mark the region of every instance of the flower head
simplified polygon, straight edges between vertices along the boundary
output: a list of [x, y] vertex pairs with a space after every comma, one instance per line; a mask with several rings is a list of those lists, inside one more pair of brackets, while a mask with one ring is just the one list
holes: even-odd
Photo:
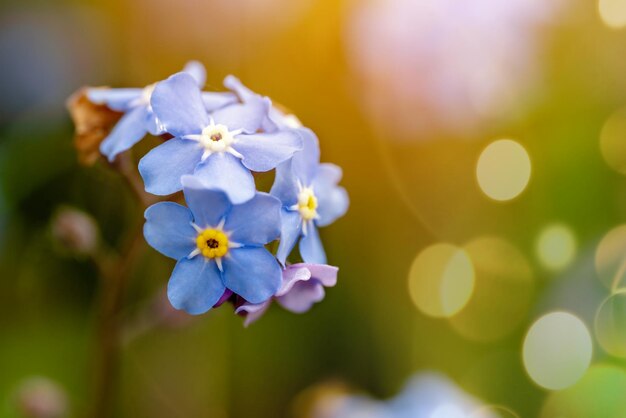
[[[116, 126], [100, 145], [100, 151], [112, 162], [119, 153], [129, 149], [142, 139], [146, 134], [161, 135], [164, 131], [153, 111], [150, 103], [156, 84], [152, 84], [142, 88], [91, 88], [87, 89], [87, 96], [92, 103], [105, 105], [112, 110], [125, 113]], [[236, 101], [236, 97], [229, 93], [203, 93], [202, 99], [209, 110], [214, 110]], [[196, 61], [190, 61], [182, 71], [191, 76], [198, 87], [204, 85], [206, 76], [204, 67]]]
[[275, 182], [270, 193], [280, 199], [283, 204], [281, 215], [281, 239], [277, 253], [277, 257], [281, 263], [285, 264], [286, 259], [300, 237], [300, 253], [304, 262], [326, 264], [326, 256], [318, 233], [317, 228], [327, 226], [346, 213], [349, 203], [349, 198], [344, 188], [337, 185], [342, 176], [341, 169], [333, 164], [319, 163], [319, 148], [318, 141], [314, 133], [308, 129], [303, 128], [296, 131], [302, 136], [303, 144], [303, 150], [295, 154], [292, 160], [280, 165], [277, 169]]
[[275, 300], [284, 308], [295, 313], [303, 313], [308, 311], [314, 304], [323, 300], [325, 293], [324, 287], [332, 287], [336, 285], [338, 268], [333, 266], [317, 264], [306, 264], [302, 263], [288, 266], [283, 270], [282, 279], [282, 284], [280, 288], [273, 298], [261, 304], [253, 304], [249, 302], [244, 303], [236, 309], [236, 313], [246, 315], [245, 325], [248, 325], [260, 318], [271, 304], [272, 299]]
[[148, 208], [145, 214], [146, 221], [144, 232], [147, 242], [159, 252], [178, 261], [171, 275], [168, 286], [168, 297], [173, 306], [193, 314], [204, 313], [220, 302], [223, 296], [232, 292], [253, 303], [263, 303], [277, 292], [281, 284], [281, 268], [272, 254], [263, 246], [279, 237], [280, 201], [268, 194], [256, 192], [253, 198], [242, 204], [233, 204], [224, 192], [206, 189], [198, 179], [192, 176], [184, 176], [182, 180], [184, 195], [188, 208], [172, 202], [160, 202]]
[[207, 188], [223, 190], [233, 203], [242, 203], [255, 196], [255, 185], [251, 171], [264, 172], [291, 158], [294, 153], [302, 148], [299, 134], [290, 129], [265, 132], [262, 127], [271, 105], [268, 100], [259, 96], [246, 102], [233, 104], [209, 113], [203, 104], [200, 92], [192, 77], [185, 73], [178, 73], [157, 85], [151, 99], [152, 108], [166, 131], [175, 137], [153, 149], [140, 161], [139, 168], [148, 192], [159, 195], [171, 194], [183, 188], [180, 180], [183, 175], [195, 175]]

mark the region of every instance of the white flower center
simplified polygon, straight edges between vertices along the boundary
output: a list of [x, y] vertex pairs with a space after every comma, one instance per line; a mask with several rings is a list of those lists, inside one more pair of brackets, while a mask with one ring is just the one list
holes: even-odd
[[204, 128], [200, 134], [192, 134], [183, 136], [183, 138], [196, 141], [204, 148], [204, 152], [202, 156], [202, 162], [212, 154], [217, 153], [227, 152], [238, 158], [242, 158], [244, 157], [231, 146], [237, 142], [236, 135], [240, 134], [243, 131], [241, 129], [230, 131], [227, 126], [220, 124], [215, 124], [211, 118], [210, 124]]
[[237, 132], [232, 132], [224, 125], [211, 123], [211, 124], [202, 130], [199, 141], [205, 149], [212, 153], [217, 152], [222, 152], [227, 151], [235, 140], [234, 136]]

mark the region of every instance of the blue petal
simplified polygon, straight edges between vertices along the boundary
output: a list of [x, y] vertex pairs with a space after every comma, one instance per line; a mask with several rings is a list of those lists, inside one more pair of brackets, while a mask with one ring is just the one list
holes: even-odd
[[177, 309], [181, 309], [191, 314], [195, 315], [205, 313], [215, 305], [225, 291], [225, 287], [221, 279], [221, 275], [216, 263], [201, 256], [197, 256], [192, 259], [184, 258], [177, 263], [173, 271], [168, 284], [168, 297], [172, 305]]
[[273, 133], [267, 133], [247, 135], [240, 135], [236, 137], [237, 140], [233, 147], [236, 151], [243, 155], [242, 163], [251, 170], [259, 172], [264, 172], [276, 168], [276, 166], [292, 157], [294, 153], [302, 149], [302, 140], [295, 130], [286, 130]]
[[187, 62], [185, 66], [182, 71], [192, 76], [196, 82], [197, 86], [201, 88], [204, 86], [206, 79], [206, 71], [204, 66], [198, 61], [193, 60], [188, 62]]
[[313, 183], [314, 192], [318, 200], [318, 206], [317, 210], [319, 218], [315, 223], [321, 227], [326, 226], [332, 223], [347, 212], [349, 205], [349, 198], [345, 189], [336, 185], [342, 177], [342, 173], [340, 168], [333, 164], [326, 163], [320, 165]]
[[174, 136], [182, 136], [188, 134], [196, 134], [201, 132], [203, 128], [209, 124], [209, 119], [202, 100], [200, 90], [196, 83], [195, 79], [187, 73], [180, 72], [157, 84], [151, 97], [151, 105], [156, 116], [163, 126], [165, 130]]
[[162, 135], [166, 132], [160, 124], [157, 119], [154, 113], [151, 109], [147, 107], [148, 111], [148, 117], [146, 123], [146, 129], [151, 135], [156, 136]]
[[111, 132], [100, 145], [100, 151], [112, 162], [118, 154], [131, 148], [145, 136], [148, 130], [151, 114], [146, 106], [140, 106], [131, 110], [122, 117]]
[[207, 189], [197, 177], [187, 175], [182, 177], [181, 181], [186, 202], [193, 215], [194, 221], [197, 225], [203, 228], [213, 227], [219, 224], [231, 207], [231, 204], [224, 192]]
[[224, 86], [230, 90], [236, 93], [242, 101], [246, 101], [254, 99], [258, 97], [258, 95], [248, 88], [236, 77], [232, 75], [228, 75], [223, 82]]
[[342, 176], [342, 169], [338, 166], [334, 164], [330, 163], [321, 163], [317, 168], [313, 181], [313, 185], [327, 186], [328, 185], [335, 185], [341, 180]]
[[197, 234], [191, 225], [192, 217], [190, 210], [178, 204], [171, 202], [160, 202], [149, 207], [145, 212], [144, 236], [147, 242], [155, 249], [166, 256], [178, 260], [188, 256], [196, 248], [195, 239]]
[[284, 265], [287, 258], [291, 252], [302, 232], [302, 220], [299, 212], [293, 211], [281, 210], [281, 235], [279, 245], [276, 256], [279, 261]]
[[293, 174], [292, 165], [292, 161], [290, 160], [277, 166], [275, 174], [275, 179], [271, 189], [270, 194], [278, 198], [283, 204], [283, 206], [289, 207], [297, 202], [299, 188], [298, 185], [298, 180]]
[[310, 186], [318, 169], [320, 157], [320, 151], [318, 138], [309, 128], [301, 128], [296, 130], [302, 139], [302, 150], [294, 155], [292, 164], [295, 177], [299, 179], [304, 186]]
[[231, 249], [229, 253], [222, 261], [224, 270], [223, 277], [226, 287], [242, 297], [247, 301], [253, 304], [261, 303], [267, 300], [275, 294], [281, 286], [282, 278], [282, 271], [276, 259], [265, 248], [245, 247], [235, 249]]
[[243, 166], [240, 160], [236, 157], [228, 153], [223, 152], [210, 155], [205, 161], [197, 167], [194, 174], [202, 183], [207, 188], [220, 190], [226, 193], [232, 203], [237, 204], [243, 203], [253, 198], [256, 190], [253, 176], [249, 170]]
[[211, 116], [216, 124], [221, 124], [227, 126], [230, 131], [241, 129], [247, 133], [254, 133], [261, 128], [264, 119], [268, 113], [270, 105], [268, 100], [259, 98], [242, 104], [235, 104], [222, 108], [212, 113]]
[[343, 216], [347, 212], [349, 205], [349, 198], [346, 190], [342, 187], [332, 187], [316, 194], [318, 201], [318, 205], [317, 212], [319, 216], [316, 222], [318, 226], [323, 227], [331, 224], [338, 218]]
[[252, 199], [240, 205], [234, 205], [226, 220], [225, 226], [225, 230], [231, 233], [232, 240], [238, 243], [249, 245], [263, 245], [278, 238], [280, 234], [280, 221], [281, 203], [277, 198], [265, 193], [257, 193]]
[[225, 92], [201, 92], [202, 98], [205, 108], [209, 113], [229, 105], [237, 103], [237, 97], [233, 93]]
[[92, 103], [105, 105], [111, 109], [117, 111], [125, 112], [131, 108], [134, 101], [142, 95], [143, 89], [139, 88], [124, 88], [114, 89], [105, 87], [103, 88], [88, 88], [86, 92], [87, 97]]
[[303, 235], [299, 247], [301, 256], [304, 262], [318, 264], [326, 264], [326, 255], [317, 228], [311, 224], [309, 224], [307, 230], [307, 235]]
[[176, 192], [182, 189], [182, 185], [180, 181], [181, 177], [186, 174], [192, 174], [196, 166], [201, 160], [203, 149], [198, 142], [177, 138], [173, 138], [153, 149], [140, 160], [139, 165], [139, 171], [144, 181], [146, 191], [156, 195], [168, 195]]
[[278, 126], [271, 116], [277, 113], [276, 109], [271, 104], [270, 100], [254, 92], [248, 88], [237, 78], [229, 74], [224, 81], [224, 86], [237, 94], [243, 103], [250, 103], [261, 100], [265, 100], [269, 103], [268, 112], [264, 117], [260, 128], [265, 132], [274, 132], [278, 130]]

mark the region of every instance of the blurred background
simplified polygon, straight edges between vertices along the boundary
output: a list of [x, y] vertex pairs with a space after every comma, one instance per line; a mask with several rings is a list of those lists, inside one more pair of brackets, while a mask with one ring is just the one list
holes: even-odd
[[[132, 271], [123, 302], [123, 344], [114, 409], [116, 417], [418, 417], [441, 418], [489, 416], [558, 418], [626, 417], [626, 279], [626, 113], [626, 0], [298, 0], [29, 0], [4, 0], [0, 10], [0, 417], [76, 417], [89, 406], [99, 282], [97, 265], [71, 249], [99, 238], [106, 248], [121, 248], [127, 232], [142, 225], [142, 210], [120, 176], [101, 162], [87, 168], [78, 164], [72, 140], [74, 130], [64, 100], [82, 86], [142, 87], [166, 77], [194, 58], [207, 66], [207, 89], [222, 90], [223, 77], [233, 73], [254, 90], [289, 108], [321, 138], [322, 160], [341, 165], [352, 204], [347, 215], [322, 232], [330, 263], [340, 268], [338, 285], [309, 313], [297, 316], [274, 306], [263, 319], [246, 329], [227, 306], [194, 318], [173, 312], [162, 294], [174, 262], [145, 247]], [[67, 216], [89, 214], [80, 236], [68, 244], [62, 229]], [[428, 400], [441, 396], [441, 405], [415, 413]]]

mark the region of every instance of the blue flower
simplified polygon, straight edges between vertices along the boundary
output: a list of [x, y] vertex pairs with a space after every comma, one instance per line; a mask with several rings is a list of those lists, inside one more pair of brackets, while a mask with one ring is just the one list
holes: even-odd
[[157, 84], [151, 99], [152, 108], [166, 131], [175, 137], [150, 151], [139, 163], [139, 170], [144, 180], [146, 191], [158, 195], [169, 195], [182, 189], [180, 178], [184, 175], [193, 175], [199, 178], [207, 188], [223, 190], [234, 204], [245, 202], [255, 196], [255, 185], [251, 170], [259, 172], [269, 171], [288, 159], [302, 147], [300, 136], [293, 130], [278, 130], [271, 132], [259, 132], [268, 113], [270, 102], [264, 98], [233, 104], [209, 113], [203, 105], [199, 89], [191, 76], [185, 73], [179, 73]]
[[[156, 84], [152, 84], [143, 88], [89, 88], [86, 95], [90, 101], [97, 104], [103, 104], [113, 110], [125, 113], [116, 126], [100, 145], [100, 151], [112, 162], [119, 153], [129, 150], [148, 133], [155, 135], [161, 135], [164, 131], [153, 112], [150, 104], [150, 100]], [[237, 98], [233, 93], [203, 93], [203, 100], [208, 110], [214, 110], [235, 102]], [[195, 81], [196, 85], [203, 86], [205, 81], [205, 69], [199, 62], [191, 61], [185, 67], [183, 71], [189, 74]]]
[[303, 150], [295, 154], [293, 158], [277, 167], [275, 181], [270, 193], [280, 199], [283, 205], [281, 213], [281, 237], [277, 255], [278, 260], [283, 264], [298, 240], [302, 236], [299, 246], [301, 256], [305, 263], [326, 264], [326, 257], [317, 228], [327, 226], [346, 213], [349, 205], [349, 200], [346, 190], [342, 187], [336, 186], [342, 176], [342, 171], [337, 165], [327, 163], [319, 164], [319, 158], [320, 154], [318, 140], [314, 133], [307, 128], [297, 130], [303, 138]]
[[178, 261], [171, 275], [168, 286], [168, 297], [173, 306], [193, 314], [204, 313], [216, 304], [228, 289], [251, 303], [262, 303], [274, 295], [282, 284], [282, 271], [277, 259], [263, 246], [279, 237], [280, 231], [280, 201], [266, 193], [256, 193], [253, 198], [243, 204], [233, 205], [224, 192], [205, 189], [198, 179], [192, 176], [184, 176], [182, 180], [184, 195], [188, 208], [172, 202], [160, 202], [148, 208], [145, 213], [144, 235], [147, 242], [159, 252]]

